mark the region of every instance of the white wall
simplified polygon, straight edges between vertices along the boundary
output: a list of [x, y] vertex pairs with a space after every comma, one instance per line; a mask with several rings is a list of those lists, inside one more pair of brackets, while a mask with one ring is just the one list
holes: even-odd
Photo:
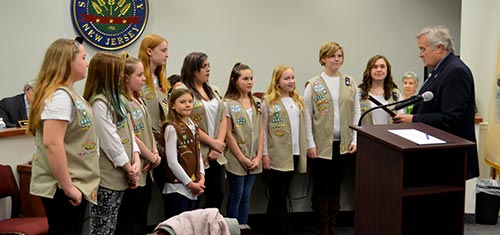
[[[323, 42], [331, 40], [339, 42], [345, 48], [345, 62], [341, 70], [350, 75], [359, 83], [368, 58], [376, 54], [384, 54], [391, 62], [396, 83], [400, 85], [400, 78], [405, 71], [412, 70], [422, 77], [423, 69], [418, 54], [415, 36], [423, 27], [433, 24], [447, 25], [455, 37], [457, 53], [460, 54], [461, 42], [460, 37], [461, 1], [453, 0], [382, 0], [372, 1], [352, 0], [348, 1], [320, 0], [274, 0], [270, 1], [258, 0], [252, 1], [230, 0], [211, 1], [195, 0], [150, 0], [150, 16], [148, 24], [142, 36], [153, 33], [165, 36], [169, 41], [168, 75], [179, 72], [184, 56], [193, 51], [207, 52], [212, 68], [211, 82], [225, 91], [230, 70], [234, 63], [238, 61], [248, 64], [253, 68], [256, 83], [253, 91], [263, 91], [267, 89], [273, 68], [279, 64], [288, 64], [295, 67], [298, 87], [301, 94], [306, 80], [319, 73], [322, 69], [317, 60], [319, 48]], [[37, 74], [46, 49], [54, 40], [61, 37], [74, 38], [76, 34], [70, 18], [70, 1], [39, 1], [17, 0], [5, 2], [0, 9], [0, 27], [3, 31], [0, 41], [0, 83], [0, 97], [10, 96], [20, 92], [25, 81]], [[137, 55], [140, 40], [126, 49], [131, 55]], [[88, 61], [98, 51], [87, 44]], [[261, 212], [266, 208], [261, 205], [253, 209], [254, 213]], [[481, 87], [480, 76], [474, 72], [476, 76], [476, 87]], [[76, 84], [78, 90], [83, 91], [84, 81]], [[295, 211], [301, 211], [309, 208], [306, 203]], [[301, 187], [294, 196], [303, 196]], [[473, 0], [465, 1], [470, 6]], [[467, 30], [478, 30], [473, 26]]]
[[500, 32], [500, 16], [498, 12], [500, 9], [500, 2], [495, 0], [463, 0], [462, 5], [461, 47], [462, 54], [462, 58], [471, 69], [475, 78], [476, 96], [476, 100], [480, 114], [486, 122], [488, 120], [490, 97], [492, 91], [493, 80], [499, 75], [495, 75]]
[[[295, 67], [300, 93], [306, 80], [322, 71], [317, 61], [319, 47], [324, 41], [335, 40], [345, 47], [345, 62], [342, 70], [360, 82], [362, 73], [368, 59], [375, 54], [382, 54], [388, 57], [392, 65], [396, 82], [400, 84], [400, 76], [407, 70], [413, 70], [421, 76], [423, 71], [414, 36], [423, 27], [430, 24], [442, 24], [448, 26], [457, 39], [457, 48], [460, 48], [460, 1], [452, 0], [435, 1], [431, 0], [389, 0], [367, 1], [356, 0], [346, 1], [320, 0], [303, 1], [295, 0], [252, 1], [230, 0], [214, 1], [192, 0], [150, 0], [150, 16], [148, 24], [143, 34], [154, 33], [165, 36], [169, 41], [170, 57], [168, 61], [168, 74], [179, 73], [185, 55], [193, 51], [207, 52], [212, 68], [211, 82], [225, 91], [230, 70], [235, 62], [241, 61], [250, 65], [254, 70], [254, 76], [257, 82], [253, 91], [263, 91], [267, 89], [273, 68], [279, 64], [289, 64]], [[3, 31], [0, 41], [0, 56], [1, 76], [0, 97], [10, 96], [20, 92], [25, 81], [38, 73], [43, 56], [48, 45], [59, 37], [74, 38], [75, 34], [70, 17], [70, 1], [38, 1], [19, 0], [5, 2], [0, 9], [0, 27]], [[133, 55], [137, 54], [139, 41], [125, 49]], [[87, 44], [88, 59], [98, 51]], [[78, 90], [83, 91], [84, 81], [76, 84]]]
[[[475, 79], [476, 97], [476, 101], [480, 115], [482, 116], [485, 122], [481, 124], [480, 133], [478, 137], [480, 173], [480, 178], [489, 178], [490, 174], [490, 167], [485, 164], [484, 159], [484, 148], [488, 122], [490, 99], [493, 89], [493, 80], [499, 76], [496, 73], [497, 53], [499, 44], [500, 28], [500, 16], [498, 12], [500, 9], [500, 2], [493, 0], [462, 0], [461, 31], [461, 44], [462, 58], [471, 69]], [[475, 180], [471, 180], [467, 182], [466, 204], [465, 209], [466, 213], [474, 213], [475, 207]]]

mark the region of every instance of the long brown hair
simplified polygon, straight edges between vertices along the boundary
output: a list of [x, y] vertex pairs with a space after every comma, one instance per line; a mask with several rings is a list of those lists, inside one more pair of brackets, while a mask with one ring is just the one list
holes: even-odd
[[[193, 94], [190, 90], [185, 88], [180, 87], [172, 90], [169, 100], [169, 110], [166, 118], [166, 122], [174, 123], [178, 124], [182, 124], [182, 120], [180, 115], [177, 112], [177, 111], [172, 108], [174, 105], [176, 100], [181, 96], [185, 94], [189, 94], [194, 98]], [[164, 128], [161, 129], [164, 130]]]
[[128, 118], [125, 112], [127, 105], [122, 102], [121, 98], [120, 81], [123, 77], [124, 65], [124, 60], [118, 56], [108, 52], [99, 52], [94, 55], [90, 62], [88, 69], [88, 73], [83, 96], [89, 103], [96, 95], [101, 94], [105, 96], [108, 102], [106, 103], [109, 110], [115, 110], [112, 113], [119, 122]]
[[27, 132], [33, 134], [34, 134], [36, 130], [41, 124], [41, 115], [46, 100], [54, 94], [55, 90], [59, 87], [65, 86], [65, 83], [69, 80], [71, 72], [71, 63], [79, 51], [79, 47], [81, 44], [75, 40], [65, 39], [56, 39], [48, 48], [45, 54], [37, 79], [37, 84], [34, 89], [33, 101], [30, 106], [30, 112]]
[[372, 85], [373, 78], [371, 76], [371, 70], [374, 65], [378, 59], [383, 59], [387, 66], [387, 74], [384, 80], [384, 99], [388, 100], [391, 97], [393, 89], [397, 88], [397, 85], [393, 81], [391, 69], [391, 65], [386, 57], [381, 55], [375, 55], [368, 60], [365, 70], [364, 70], [362, 83], [358, 86], [361, 90], [361, 95], [362, 99], [367, 99], [369, 91]]
[[142, 91], [138, 90], [137, 91], [133, 91], [133, 95], [134, 97], [129, 97], [127, 81], [127, 77], [134, 73], [135, 71], [135, 66], [140, 63], [142, 63], [140, 59], [131, 56], [125, 52], [121, 54], [122, 60], [123, 58], [125, 63], [124, 70], [124, 74], [125, 78], [121, 79], [120, 87], [121, 89], [122, 94], [130, 100], [135, 97], [136, 98], [138, 98], [142, 97]]
[[[242, 70], [249, 70], [253, 72], [249, 66], [240, 62], [237, 62], [233, 67], [230, 74], [228, 85], [226, 92], [224, 96], [225, 99], [230, 99], [235, 100], [239, 99], [241, 94], [240, 91], [237, 86], [237, 81], [240, 79]], [[257, 105], [252, 96], [251, 92], [248, 92], [247, 95], [249, 97], [254, 108], [258, 109]]]
[[[206, 54], [201, 52], [192, 52], [187, 55], [184, 60], [181, 70], [181, 79], [182, 83], [184, 83], [186, 87], [190, 89], [196, 98], [200, 100], [204, 100], [202, 96], [196, 89], [194, 80], [195, 78], [195, 72], [202, 70], [203, 63], [209, 58]], [[214, 97], [214, 93], [210, 86], [205, 82], [202, 86], [210, 101]]]

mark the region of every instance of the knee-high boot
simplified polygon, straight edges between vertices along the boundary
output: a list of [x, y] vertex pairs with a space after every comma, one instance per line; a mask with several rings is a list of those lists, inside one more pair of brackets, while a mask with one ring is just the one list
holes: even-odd
[[319, 225], [319, 234], [324, 235], [328, 235], [329, 233], [329, 212], [328, 210], [329, 206], [329, 202], [328, 197], [324, 196], [320, 196], [322, 197], [318, 197]]
[[327, 234], [332, 235], [336, 235], [337, 233], [337, 215], [340, 208], [339, 199], [335, 197], [329, 197], [328, 200], [328, 214], [329, 222], [328, 220], [329, 233]]

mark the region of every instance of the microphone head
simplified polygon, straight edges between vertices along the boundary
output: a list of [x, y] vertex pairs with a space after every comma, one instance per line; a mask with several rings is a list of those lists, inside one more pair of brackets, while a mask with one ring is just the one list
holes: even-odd
[[433, 99], [433, 93], [431, 91], [427, 91], [423, 93], [422, 96], [424, 102], [427, 102]]

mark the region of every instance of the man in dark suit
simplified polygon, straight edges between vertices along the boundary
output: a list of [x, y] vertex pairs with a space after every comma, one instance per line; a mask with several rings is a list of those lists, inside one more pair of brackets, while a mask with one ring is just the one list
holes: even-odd
[[[411, 114], [400, 114], [394, 117], [394, 122], [422, 122], [461, 137], [470, 141], [476, 142], [474, 125], [475, 125], [475, 94], [473, 76], [469, 68], [454, 53], [454, 44], [449, 30], [443, 26], [430, 26], [425, 28], [417, 35], [419, 51], [419, 57], [421, 57], [425, 66], [434, 68], [431, 74], [422, 86], [419, 92], [421, 94], [427, 91], [431, 91], [434, 95], [432, 100], [415, 105]], [[467, 179], [473, 178], [479, 176], [479, 169], [476, 145], [468, 150], [467, 165]]]
[[2, 99], [0, 102], [0, 116], [5, 122], [7, 127], [14, 127], [18, 126], [18, 120], [28, 120], [29, 112], [29, 106], [32, 100], [33, 96], [33, 91], [35, 84], [35, 79], [30, 79], [25, 85], [23, 89], [24, 93]]

